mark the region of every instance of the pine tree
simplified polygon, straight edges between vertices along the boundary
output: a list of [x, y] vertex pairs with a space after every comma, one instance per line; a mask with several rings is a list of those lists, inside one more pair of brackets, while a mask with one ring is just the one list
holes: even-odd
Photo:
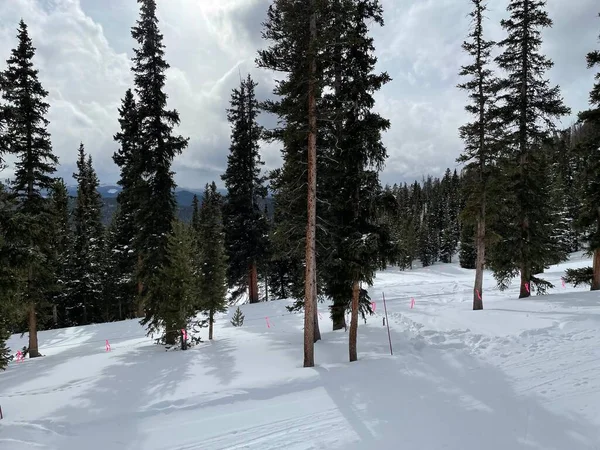
[[26, 24], [21, 19], [18, 32], [18, 46], [11, 52], [11, 56], [7, 61], [8, 66], [4, 73], [2, 95], [6, 102], [5, 111], [7, 117], [5, 144], [17, 158], [15, 175], [12, 190], [18, 199], [16, 221], [19, 225], [19, 230], [16, 234], [15, 249], [23, 255], [22, 263], [27, 274], [27, 282], [20, 296], [23, 306], [28, 310], [29, 342], [28, 352], [31, 358], [40, 356], [37, 337], [38, 321], [38, 308], [45, 304], [54, 283], [54, 268], [49, 263], [51, 252], [51, 237], [45, 228], [52, 220], [51, 202], [41, 194], [52, 188], [54, 181], [52, 175], [56, 170], [58, 159], [53, 153], [49, 134], [47, 128], [49, 122], [45, 117], [50, 106], [44, 101], [48, 94], [43, 88], [38, 79], [38, 71], [34, 68], [32, 60], [36, 52], [29, 37]]
[[255, 96], [256, 84], [249, 75], [246, 79], [241, 81], [239, 89], [234, 89], [231, 98], [231, 106], [228, 110], [228, 119], [232, 127], [230, 152], [226, 172], [221, 176], [228, 191], [224, 212], [227, 252], [229, 261], [228, 272], [228, 283], [230, 288], [236, 287], [232, 294], [232, 301], [236, 300], [242, 292], [247, 291], [250, 303], [259, 302], [258, 279], [257, 267], [263, 264], [266, 254], [267, 220], [261, 208], [267, 193], [263, 184], [264, 180], [260, 173], [260, 167], [263, 163], [260, 158], [258, 142], [263, 131], [257, 122], [259, 106]]
[[135, 98], [130, 88], [126, 93], [119, 109], [119, 115], [120, 131], [114, 135], [114, 140], [120, 144], [120, 148], [113, 154], [113, 159], [120, 169], [120, 177], [118, 184], [122, 188], [117, 197], [118, 208], [115, 214], [110, 233], [110, 246], [111, 262], [109, 268], [113, 297], [119, 307], [119, 318], [136, 316], [133, 300], [138, 293], [138, 308], [137, 315], [142, 317], [143, 311], [141, 301], [141, 253], [139, 249], [140, 242], [136, 240], [139, 223], [143, 220], [140, 209], [141, 202], [148, 195], [146, 181], [142, 178], [140, 134], [140, 123]]
[[[596, 81], [590, 93], [589, 100], [592, 109], [579, 113], [579, 119], [590, 129], [585, 141], [581, 143], [579, 149], [584, 159], [583, 188], [582, 208], [579, 224], [583, 229], [587, 230], [586, 237], [589, 249], [593, 255], [591, 290], [600, 290], [600, 70], [595, 76]], [[588, 68], [600, 67], [600, 49], [587, 54], [587, 64]]]
[[172, 160], [188, 146], [188, 139], [173, 134], [173, 128], [179, 124], [179, 113], [175, 110], [166, 110], [167, 96], [164, 91], [166, 72], [169, 66], [164, 57], [163, 37], [159, 30], [156, 12], [156, 0], [138, 0], [140, 7], [140, 16], [131, 34], [140, 46], [134, 50], [133, 65], [135, 88], [138, 99], [136, 106], [137, 120], [139, 127], [139, 152], [141, 173], [145, 186], [139, 198], [136, 226], [138, 230], [136, 236], [139, 261], [139, 280], [142, 293], [142, 304], [145, 314], [141, 323], [148, 326], [148, 333], [156, 331], [158, 324], [166, 320], [158, 315], [162, 309], [159, 297], [152, 297], [149, 292], [157, 292], [150, 285], [165, 261], [167, 238], [170, 234], [176, 213], [176, 203], [174, 195], [175, 184], [171, 170]]
[[192, 264], [193, 242], [192, 234], [187, 226], [179, 220], [172, 225], [172, 230], [167, 239], [166, 255], [163, 263], [150, 286], [150, 294], [157, 302], [156, 318], [154, 324], [154, 332], [161, 330], [163, 335], [158, 339], [168, 345], [174, 345], [182, 329], [187, 329], [189, 321], [196, 316], [197, 311], [198, 293], [193, 273], [194, 269]]
[[97, 190], [99, 182], [92, 165], [91, 156], [86, 157], [84, 146], [81, 143], [78, 151], [77, 172], [72, 175], [78, 183], [76, 203], [74, 213], [74, 243], [71, 264], [72, 279], [69, 294], [70, 309], [68, 315], [70, 323], [80, 325], [99, 321], [103, 296], [103, 272], [104, 268], [102, 263], [104, 230], [101, 220], [102, 199]]
[[227, 311], [226, 304], [227, 282], [226, 277], [227, 259], [224, 241], [224, 234], [222, 218], [222, 196], [218, 193], [215, 182], [206, 185], [199, 217], [199, 240], [201, 249], [202, 267], [200, 275], [200, 286], [199, 290], [200, 300], [200, 309], [208, 316], [209, 332], [209, 340], [213, 340], [213, 327], [215, 314]]
[[245, 317], [239, 306], [238, 306], [230, 322], [234, 327], [239, 327], [243, 326], [243, 324]]
[[[486, 212], [488, 205], [489, 190], [488, 186], [491, 167], [494, 163], [494, 146], [498, 138], [499, 130], [498, 122], [494, 120], [496, 101], [495, 97], [499, 84], [491, 69], [491, 52], [496, 43], [485, 39], [483, 25], [487, 4], [482, 0], [472, 0], [474, 10], [470, 13], [473, 28], [469, 36], [470, 41], [465, 41], [462, 47], [467, 54], [473, 58], [473, 62], [461, 68], [460, 76], [468, 77], [466, 82], [459, 84], [459, 88], [468, 92], [471, 103], [464, 108], [474, 117], [474, 121], [466, 124], [460, 128], [460, 135], [466, 146], [466, 150], [456, 161], [468, 163], [466, 170], [470, 172], [469, 182], [465, 184], [466, 192], [465, 213], [463, 217], [466, 229], [462, 235], [461, 256], [461, 266], [476, 269], [473, 293], [473, 310], [483, 310], [483, 274], [486, 257]], [[477, 253], [471, 267], [472, 251]], [[473, 227], [475, 236], [470, 232]], [[473, 236], [475, 241], [473, 246]]]
[[501, 170], [506, 196], [507, 213], [496, 226], [498, 234], [503, 238], [492, 249], [491, 266], [501, 287], [506, 286], [508, 281], [520, 272], [520, 298], [529, 296], [535, 286], [540, 292], [553, 285], [535, 276], [552, 262], [566, 258], [552, 236], [553, 216], [552, 206], [545, 190], [547, 175], [544, 171], [542, 144], [547, 141], [555, 119], [568, 113], [569, 109], [563, 105], [558, 86], [548, 87], [549, 81], [544, 78], [545, 73], [554, 64], [539, 51], [542, 43], [541, 29], [552, 26], [552, 22], [544, 8], [545, 0], [511, 0], [508, 9], [511, 17], [500, 22], [509, 35], [499, 44], [504, 51], [496, 59], [497, 65], [507, 73], [501, 83], [502, 91], [500, 95], [499, 118], [506, 127], [506, 142], [503, 146]]
[[[278, 220], [276, 233], [282, 234], [276, 242], [286, 245], [281, 251], [287, 253], [296, 267], [296, 261], [305, 264], [304, 279], [294, 273], [294, 292], [298, 294], [304, 281], [304, 367], [314, 367], [315, 316], [318, 278], [316, 270], [317, 250], [315, 243], [318, 238], [316, 232], [317, 150], [317, 106], [322, 90], [322, 71], [317, 60], [323, 40], [317, 38], [317, 29], [322, 35], [328, 18], [322, 15], [322, 5], [314, 0], [275, 0], [269, 7], [262, 35], [272, 43], [267, 49], [259, 51], [257, 66], [286, 74], [286, 78], [278, 82], [273, 93], [280, 99], [263, 103], [263, 109], [279, 116], [281, 127], [267, 133], [266, 137], [283, 141], [283, 168], [276, 172], [273, 186], [276, 193], [276, 204], [283, 210]], [[321, 27], [316, 27], [319, 14]]]
[[53, 325], [63, 327], [69, 325], [66, 321], [66, 309], [68, 305], [69, 295], [69, 289], [72, 274], [71, 269], [72, 246], [71, 244], [73, 237], [70, 223], [69, 198], [67, 188], [63, 180], [59, 178], [54, 184], [51, 191], [51, 196], [53, 216], [52, 229], [53, 242], [52, 245], [53, 253], [52, 264], [55, 268], [56, 272], [56, 290], [52, 295], [51, 302], [53, 306]]
[[14, 259], [16, 255], [10, 245], [12, 240], [11, 229], [13, 229], [14, 208], [15, 206], [13, 198], [2, 183], [0, 183], [0, 369], [4, 369], [10, 360], [10, 352], [6, 345], [6, 340], [11, 336], [9, 331], [15, 316], [15, 310], [16, 296], [20, 290], [20, 283], [23, 278], [19, 276], [18, 269]]
[[[334, 300], [334, 304], [342, 305], [351, 299], [351, 318], [349, 338], [349, 361], [357, 361], [357, 332], [362, 282], [371, 285], [374, 273], [380, 266], [382, 256], [391, 247], [389, 230], [379, 218], [383, 203], [383, 192], [378, 176], [388, 154], [381, 141], [381, 133], [389, 127], [389, 121], [373, 111], [375, 102], [372, 95], [391, 79], [386, 72], [379, 74], [373, 73], [377, 59], [374, 55], [373, 39], [369, 35], [368, 24], [372, 21], [383, 27], [383, 11], [378, 1], [339, 0], [329, 4], [336, 19], [335, 28], [338, 34], [336, 43], [338, 47], [327, 60], [333, 61], [333, 74], [329, 81], [334, 88], [332, 95], [325, 95], [325, 110], [333, 119], [330, 135], [336, 138], [336, 144], [331, 146], [328, 156], [332, 162], [326, 166], [325, 173], [327, 177], [322, 196], [329, 204], [327, 215], [332, 235], [333, 251], [331, 256], [325, 263], [329, 289], [325, 290]], [[342, 52], [343, 63], [336, 66], [337, 52]], [[333, 283], [329, 276], [335, 272], [338, 278]], [[342, 117], [341, 121], [336, 121], [334, 117]]]

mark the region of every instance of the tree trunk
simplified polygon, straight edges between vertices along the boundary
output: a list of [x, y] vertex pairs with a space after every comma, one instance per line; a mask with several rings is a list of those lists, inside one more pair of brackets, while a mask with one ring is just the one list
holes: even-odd
[[526, 263], [523, 263], [521, 269], [520, 292], [519, 298], [525, 298], [530, 297], [531, 286], [529, 284], [529, 291], [526, 286], [530, 283], [530, 269], [528, 268]]
[[58, 310], [57, 305], [53, 305], [53, 322], [55, 327], [58, 327]]
[[333, 331], [348, 328], [345, 320], [345, 305], [336, 304], [335, 300], [332, 309], [331, 316], [333, 324]]
[[358, 314], [359, 304], [360, 286], [358, 281], [353, 281], [352, 297], [351, 318], [349, 338], [349, 358], [350, 362], [357, 361], [357, 342]]
[[485, 261], [485, 204], [482, 205], [477, 224], [477, 240], [476, 244], [477, 248], [475, 285], [473, 295], [473, 310], [483, 310], [483, 291], [482, 287], [483, 281], [483, 273]]
[[592, 291], [600, 290], [600, 248], [596, 248], [594, 252], [593, 257], [593, 274], [591, 286]]
[[[318, 302], [317, 301], [315, 297], [314, 304], [314, 341], [315, 343], [321, 340], [321, 336], [319, 322]], [[316, 281], [313, 281], [315, 286], [315, 292], [316, 290]]]
[[316, 23], [316, 0], [310, 0], [311, 11], [309, 28], [310, 32], [309, 55], [308, 114], [308, 164], [307, 168], [308, 174], [307, 211], [306, 246], [305, 294], [304, 341], [304, 367], [314, 367], [314, 314], [316, 294], [316, 204], [316, 162], [317, 158], [316, 143], [317, 124], [316, 117], [316, 36], [317, 32]]
[[269, 291], [268, 278], [268, 274], [265, 273], [265, 301], [268, 302], [269, 300]]
[[314, 342], [321, 340], [321, 336], [319, 323], [318, 319], [319, 319], [318, 315], [317, 288], [317, 281], [316, 270], [315, 268], [313, 282], [315, 287], [314, 290], [314, 322], [315, 320], [314, 327]]
[[37, 323], [36, 306], [34, 302], [31, 302], [29, 305], [28, 315], [29, 333], [29, 346], [28, 353], [30, 358], [40, 357], [41, 355], [38, 348]]
[[249, 268], [249, 303], [258, 303], [259, 301], [258, 279], [257, 272], [257, 266], [255, 262], [252, 262]]
[[[137, 288], [138, 299], [137, 312], [137, 317], [140, 318], [144, 317], [145, 313], [144, 308], [144, 303], [142, 293], [143, 295], [143, 283], [140, 275], [138, 275]], [[141, 270], [142, 262], [141, 255], [138, 255], [138, 259], [137, 262], [138, 266], [138, 270]]]
[[212, 340], [213, 338], [213, 329], [214, 315], [214, 311], [212, 308], [209, 312], [209, 340]]

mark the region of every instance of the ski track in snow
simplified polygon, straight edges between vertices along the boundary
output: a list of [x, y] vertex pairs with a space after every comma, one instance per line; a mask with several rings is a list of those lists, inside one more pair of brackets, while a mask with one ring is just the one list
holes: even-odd
[[[569, 262], [547, 270], [544, 276], [556, 285], [548, 296], [517, 300], [517, 285], [501, 293], [488, 272], [485, 276], [484, 311], [471, 311], [473, 271], [461, 269], [457, 264], [441, 264], [405, 272], [394, 268], [379, 273], [369, 293], [377, 305], [376, 314], [359, 323], [359, 362], [348, 363], [347, 332], [331, 332], [326, 306], [320, 303], [322, 340], [315, 347], [316, 368], [302, 369], [302, 315], [287, 313], [288, 300], [240, 306], [246, 317], [243, 328], [232, 327], [228, 322], [234, 308], [218, 319], [214, 340], [185, 351], [168, 351], [154, 345], [136, 320], [38, 333], [43, 358], [11, 363], [5, 373], [0, 373], [0, 402], [5, 418], [0, 421], [0, 449], [14, 450], [39, 448], [57, 450], [212, 450], [423, 449], [490, 450], [522, 449], [599, 450], [600, 442], [600, 293], [560, 286], [564, 268], [588, 265], [590, 261], [575, 253]], [[390, 357], [387, 332], [383, 324], [382, 292], [386, 296], [394, 354]], [[27, 336], [14, 335], [8, 342], [14, 352], [26, 343]], [[113, 345], [110, 354], [104, 351], [105, 338]], [[410, 309], [410, 298], [415, 298], [415, 309]]]

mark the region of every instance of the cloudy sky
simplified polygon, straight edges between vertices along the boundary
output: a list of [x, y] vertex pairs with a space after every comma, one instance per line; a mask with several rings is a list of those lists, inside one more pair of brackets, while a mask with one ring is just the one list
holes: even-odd
[[[35, 60], [43, 85], [49, 92], [51, 131], [54, 150], [61, 161], [60, 174], [71, 184], [78, 144], [82, 141], [93, 158], [103, 185], [116, 182], [119, 173], [111, 157], [117, 146], [112, 137], [118, 129], [117, 110], [125, 90], [132, 85], [130, 61], [134, 44], [129, 32], [139, 13], [136, 0], [0, 0], [0, 61], [5, 61], [16, 42], [16, 28], [21, 17], [27, 22], [37, 52]], [[373, 28], [379, 61], [377, 70], [387, 71], [394, 79], [377, 94], [377, 109], [393, 124], [384, 138], [390, 156], [381, 181], [389, 183], [419, 179], [425, 174], [441, 175], [446, 167], [456, 168], [455, 159], [463, 148], [456, 129], [467, 119], [464, 111], [465, 95], [456, 89], [460, 65], [466, 62], [460, 46], [468, 31], [469, 0], [382, 0], [386, 26]], [[271, 94], [273, 74], [255, 67], [256, 50], [264, 45], [260, 33], [269, 0], [158, 0], [158, 13], [166, 47], [166, 58], [170, 65], [167, 84], [169, 107], [179, 110], [181, 117], [180, 133], [191, 138], [189, 147], [174, 163], [177, 184], [182, 187], [199, 188], [213, 179], [221, 186], [220, 174], [224, 171], [229, 143], [229, 128], [225, 113], [232, 89], [239, 84], [239, 75], [250, 72], [259, 85], [257, 92], [261, 99]], [[556, 65], [549, 73], [552, 83], [560, 85], [565, 100], [573, 114], [562, 121], [569, 126], [578, 111], [587, 107], [587, 97], [593, 83], [593, 72], [585, 67], [585, 53], [599, 47], [600, 21], [598, 0], [548, 0], [547, 7], [555, 26], [544, 33], [544, 50]], [[487, 26], [491, 37], [499, 41], [504, 36], [498, 22], [506, 16], [507, 0], [491, 0]], [[263, 146], [263, 155], [267, 168], [275, 168], [281, 163], [278, 145]], [[263, 117], [264, 124], [272, 123], [273, 118]]]

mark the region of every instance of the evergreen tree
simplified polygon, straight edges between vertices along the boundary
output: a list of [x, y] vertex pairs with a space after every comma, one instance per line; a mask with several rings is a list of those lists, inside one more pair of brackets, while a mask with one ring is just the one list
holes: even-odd
[[209, 340], [213, 339], [213, 327], [215, 314], [227, 311], [226, 304], [227, 282], [226, 278], [227, 260], [224, 239], [224, 233], [222, 219], [222, 196], [218, 193], [215, 182], [206, 185], [199, 217], [199, 239], [201, 248], [202, 268], [200, 275], [200, 309], [208, 316], [209, 330]]
[[50, 190], [54, 183], [52, 175], [56, 170], [58, 159], [53, 153], [49, 134], [47, 130], [48, 121], [45, 117], [49, 108], [45, 100], [48, 94], [43, 88], [38, 79], [38, 71], [34, 68], [32, 60], [35, 53], [25, 22], [21, 19], [18, 32], [18, 44], [7, 61], [7, 68], [4, 73], [2, 95], [6, 102], [5, 111], [7, 122], [6, 127], [5, 144], [17, 158], [16, 167], [12, 189], [18, 201], [15, 221], [19, 227], [13, 246], [23, 256], [22, 263], [27, 276], [27, 281], [23, 291], [19, 297], [28, 314], [29, 341], [28, 354], [32, 357], [40, 356], [37, 339], [38, 319], [38, 308], [45, 305], [54, 283], [54, 268], [49, 263], [52, 252], [51, 245], [52, 236], [47, 231], [47, 224], [52, 222], [51, 202], [41, 194], [45, 191]]
[[[114, 140], [120, 144], [120, 148], [113, 154], [113, 159], [120, 169], [120, 177], [118, 184], [122, 188], [117, 197], [118, 206], [109, 235], [111, 262], [109, 267], [112, 296], [119, 308], [119, 318], [132, 317], [136, 314], [133, 300], [136, 294], [141, 294], [141, 273], [137, 270], [141, 268], [141, 253], [139, 249], [140, 242], [136, 240], [139, 223], [143, 220], [140, 209], [141, 202], [148, 195], [146, 182], [142, 177], [140, 133], [140, 123], [135, 98], [130, 88], [126, 93], [119, 110], [120, 131], [114, 135]], [[138, 305], [137, 316], [143, 315], [141, 297], [137, 297]]]
[[199, 233], [200, 229], [200, 212], [199, 203], [197, 195], [194, 195], [192, 203], [192, 211], [191, 226], [194, 232], [195, 233]]
[[238, 306], [230, 322], [234, 327], [239, 327], [243, 326], [244, 319], [245, 317], [241, 310], [239, 306]]
[[55, 267], [56, 273], [56, 290], [52, 295], [51, 302], [53, 306], [53, 325], [63, 327], [68, 325], [66, 318], [66, 310], [69, 300], [69, 288], [72, 274], [71, 269], [71, 243], [73, 238], [70, 223], [69, 198], [67, 188], [63, 180], [59, 178], [54, 184], [51, 191], [51, 196], [53, 216], [52, 231], [53, 241], [52, 245], [53, 253], [53, 258], [51, 264]]
[[[275, 173], [272, 185], [276, 196], [276, 206], [282, 209], [276, 222], [279, 244], [286, 245], [280, 251], [289, 255], [293, 267], [305, 265], [304, 279], [300, 271], [292, 274], [294, 287], [292, 292], [300, 298], [299, 292], [304, 292], [305, 323], [304, 328], [304, 367], [314, 367], [314, 348], [316, 317], [316, 301], [319, 277], [316, 271], [317, 251], [316, 197], [318, 164], [316, 119], [319, 113], [318, 105], [323, 87], [323, 68], [317, 60], [323, 47], [328, 17], [323, 5], [315, 0], [307, 2], [303, 0], [275, 0], [269, 7], [262, 35], [272, 43], [267, 49], [259, 51], [257, 66], [286, 74], [286, 78], [278, 82], [273, 92], [278, 100], [263, 102], [263, 109], [279, 116], [281, 126], [265, 134], [270, 139], [282, 141], [283, 168]], [[317, 40], [317, 29], [321, 35]], [[319, 15], [319, 28], [316, 24]]]
[[[579, 224], [587, 232], [585, 237], [588, 243], [588, 247], [593, 255], [591, 290], [600, 290], [600, 70], [595, 76], [596, 81], [590, 93], [589, 101], [592, 108], [579, 114], [580, 121], [587, 125], [589, 132], [585, 139], [580, 145], [579, 150], [584, 159], [583, 188], [582, 208]], [[588, 68], [600, 67], [600, 50], [589, 52], [587, 58]]]
[[80, 325], [99, 321], [100, 319], [103, 296], [103, 244], [104, 232], [101, 220], [102, 199], [97, 190], [99, 182], [92, 165], [91, 155], [86, 158], [84, 147], [81, 143], [78, 151], [77, 172], [72, 175], [78, 183], [76, 203], [74, 213], [74, 240], [73, 253], [71, 261], [72, 282], [69, 291], [69, 299], [70, 305], [68, 315], [70, 323]]
[[[338, 0], [329, 4], [336, 19], [335, 28], [338, 33], [335, 43], [339, 46], [327, 59], [334, 62], [332, 79], [328, 80], [334, 88], [333, 93], [325, 95], [325, 111], [333, 117], [340, 117], [340, 121], [333, 120], [330, 135], [336, 138], [336, 144], [330, 147], [329, 158], [335, 163], [329, 163], [325, 170], [327, 178], [322, 195], [329, 203], [328, 218], [332, 235], [333, 251], [330, 258], [325, 261], [326, 292], [334, 299], [334, 304], [346, 306], [351, 300], [351, 317], [349, 347], [349, 361], [357, 360], [357, 332], [362, 282], [371, 285], [374, 273], [380, 267], [382, 257], [391, 247], [389, 230], [379, 218], [384, 196], [378, 176], [388, 154], [381, 141], [381, 133], [389, 127], [389, 121], [372, 111], [375, 103], [373, 94], [391, 79], [386, 72], [379, 74], [373, 73], [377, 59], [374, 55], [373, 39], [369, 35], [368, 24], [372, 21], [383, 27], [383, 11], [378, 1]], [[339, 51], [342, 55], [343, 64], [335, 64]], [[329, 279], [333, 273], [337, 274], [335, 280]]]
[[188, 328], [188, 322], [196, 316], [197, 311], [198, 293], [194, 277], [192, 261], [193, 257], [193, 239], [188, 227], [180, 221], [175, 221], [172, 227], [172, 232], [168, 235], [165, 259], [163, 264], [158, 271], [151, 285], [149, 294], [157, 301], [157, 307], [154, 325], [154, 332], [161, 330], [163, 335], [158, 339], [168, 345], [174, 345], [182, 329]]
[[4, 369], [10, 360], [10, 352], [6, 345], [6, 341], [10, 336], [10, 326], [14, 323], [18, 291], [20, 291], [22, 278], [15, 263], [15, 253], [10, 244], [12, 240], [11, 229], [14, 228], [13, 222], [15, 205], [12, 197], [6, 189], [4, 185], [0, 182], [0, 369]]
[[[489, 192], [488, 186], [491, 168], [494, 163], [494, 146], [498, 138], [498, 121], [494, 121], [496, 94], [499, 85], [491, 69], [491, 52], [496, 43], [485, 39], [483, 25], [487, 4], [482, 0], [472, 0], [474, 10], [470, 13], [473, 28], [469, 36], [470, 41], [465, 41], [462, 47], [467, 54], [473, 58], [472, 63], [461, 68], [460, 76], [468, 77], [466, 82], [459, 84], [459, 88], [468, 92], [471, 103], [464, 108], [475, 118], [460, 128], [460, 136], [465, 141], [466, 150], [456, 161], [467, 163], [467, 169], [471, 174], [465, 186], [465, 213], [463, 217], [465, 228], [462, 238], [460, 261], [462, 267], [472, 268], [476, 269], [473, 293], [473, 310], [483, 309], [483, 274], [486, 257], [486, 222]], [[472, 260], [474, 250], [476, 254], [475, 261]]]
[[176, 203], [174, 195], [175, 184], [171, 170], [172, 159], [187, 147], [189, 139], [174, 135], [173, 128], [179, 124], [179, 113], [175, 110], [166, 110], [167, 96], [164, 91], [166, 72], [169, 66], [164, 57], [163, 37], [159, 30], [156, 12], [156, 0], [138, 0], [140, 7], [140, 17], [132, 31], [132, 36], [140, 46], [134, 50], [133, 65], [135, 88], [138, 99], [136, 106], [137, 122], [139, 126], [138, 152], [141, 176], [144, 181], [144, 188], [138, 198], [138, 204], [136, 244], [139, 260], [139, 280], [145, 316], [140, 323], [147, 326], [150, 334], [167, 318], [162, 318], [158, 315], [163, 309], [160, 304], [160, 297], [153, 297], [149, 292], [159, 292], [150, 286], [152, 280], [159, 272], [166, 258], [167, 237], [170, 235], [176, 212]]
[[471, 224], [467, 223], [462, 227], [459, 257], [460, 267], [467, 269], [476, 269], [477, 250], [475, 244], [475, 227]]
[[504, 50], [496, 59], [497, 65], [508, 74], [501, 82], [502, 91], [500, 95], [499, 118], [506, 127], [506, 142], [503, 146], [503, 157], [500, 165], [506, 196], [507, 213], [496, 226], [496, 231], [502, 238], [494, 246], [490, 260], [492, 269], [501, 287], [505, 287], [510, 279], [520, 272], [520, 298], [529, 296], [535, 286], [541, 293], [552, 284], [535, 276], [551, 263], [566, 258], [552, 234], [554, 213], [549, 198], [546, 194], [548, 174], [544, 169], [542, 144], [547, 141], [555, 119], [568, 113], [569, 109], [563, 105], [558, 86], [548, 87], [549, 81], [544, 78], [545, 73], [554, 64], [539, 51], [542, 43], [541, 29], [552, 26], [552, 22], [544, 8], [545, 0], [511, 0], [508, 7], [510, 18], [500, 22], [509, 35], [499, 44]]
[[255, 95], [256, 84], [249, 75], [246, 79], [241, 81], [240, 89], [234, 89], [231, 98], [231, 106], [228, 110], [228, 119], [232, 127], [230, 151], [227, 168], [222, 177], [228, 192], [224, 212], [227, 252], [229, 261], [228, 272], [228, 283], [230, 288], [236, 287], [232, 295], [232, 300], [236, 300], [247, 289], [250, 303], [259, 302], [258, 279], [257, 267], [262, 265], [266, 256], [267, 220], [260, 208], [267, 194], [263, 178], [260, 173], [260, 167], [263, 163], [260, 158], [258, 142], [263, 129], [257, 123], [259, 108]]

